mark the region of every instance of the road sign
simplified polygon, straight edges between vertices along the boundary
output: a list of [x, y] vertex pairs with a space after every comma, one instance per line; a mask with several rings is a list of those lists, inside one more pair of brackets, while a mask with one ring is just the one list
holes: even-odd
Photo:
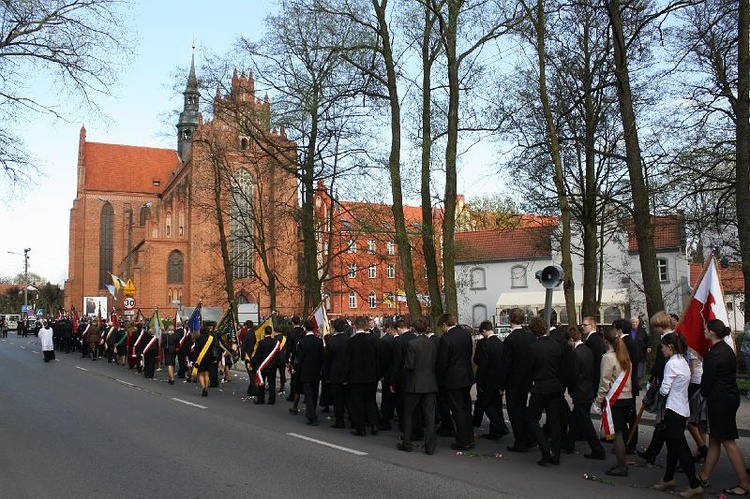
[[124, 316], [129, 317], [131, 317], [135, 315], [135, 310], [129, 309], [131, 310], [124, 310]]
[[136, 302], [135, 298], [131, 297], [126, 297], [123, 301], [124, 308], [127, 310], [131, 310], [135, 308], [136, 304]]

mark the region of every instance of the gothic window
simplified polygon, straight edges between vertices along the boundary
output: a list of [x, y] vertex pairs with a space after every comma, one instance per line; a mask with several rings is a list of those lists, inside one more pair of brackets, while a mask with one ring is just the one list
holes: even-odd
[[391, 279], [395, 278], [395, 265], [391, 264], [388, 264], [387, 267], [387, 277]]
[[511, 268], [511, 288], [527, 288], [527, 280], [526, 267], [521, 265], [517, 265]]
[[368, 240], [367, 245], [367, 250], [369, 254], [374, 254], [376, 250], [376, 244], [374, 240]]
[[485, 270], [481, 268], [475, 268], [471, 270], [471, 279], [470, 288], [474, 290], [475, 289], [486, 289]]
[[238, 305], [243, 304], [248, 304], [249, 302], [245, 295], [243, 294], [239, 294], [236, 298], [236, 302]]
[[252, 276], [253, 233], [249, 233], [253, 230], [253, 210], [252, 206], [254, 194], [254, 179], [245, 169], [239, 169], [234, 176], [230, 204], [230, 254], [232, 262], [234, 279], [244, 279]]
[[105, 202], [101, 210], [101, 216], [99, 242], [100, 246], [99, 251], [99, 289], [105, 289], [105, 285], [111, 282], [111, 275], [113, 268], [113, 258], [114, 238], [113, 234], [114, 214], [114, 210], [110, 202]]
[[173, 293], [172, 288], [169, 288], [168, 291], [168, 303], [172, 303], [173, 299]]
[[370, 292], [368, 296], [368, 302], [369, 308], [373, 309], [376, 308], [377, 304], [376, 296], [375, 292]]
[[394, 255], [395, 253], [395, 245], [393, 241], [388, 241], [386, 244], [386, 251], [388, 255]]
[[377, 268], [375, 264], [371, 264], [368, 268], [368, 277], [372, 279], [376, 278], [377, 276]]
[[167, 282], [170, 284], [182, 284], [183, 282], [184, 259], [182, 253], [176, 250], [175, 250], [170, 253], [168, 257], [167, 278]]
[[356, 292], [352, 291], [350, 291], [349, 296], [349, 308], [352, 309], [356, 309], [357, 307], [357, 297]]
[[[139, 224], [141, 227], [145, 226], [149, 218], [150, 214], [150, 206], [145, 205], [141, 207], [139, 214]], [[150, 203], [147, 204], [150, 205]]]
[[165, 229], [165, 235], [168, 237], [172, 236], [171, 235], [172, 216], [172, 212], [167, 212], [166, 216]]
[[242, 138], [240, 141], [240, 150], [244, 151], [247, 150], [248, 146], [248, 139], [246, 138]]
[[178, 220], [179, 225], [178, 226], [178, 234], [180, 237], [184, 236], [184, 210], [185, 209], [181, 208], [179, 213]]

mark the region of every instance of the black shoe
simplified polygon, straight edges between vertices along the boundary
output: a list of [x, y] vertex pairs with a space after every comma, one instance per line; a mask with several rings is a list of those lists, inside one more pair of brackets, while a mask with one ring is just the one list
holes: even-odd
[[546, 457], [538, 461], [537, 463], [539, 466], [546, 467], [552, 466], [553, 463], [552, 462], [550, 458]]
[[411, 444], [410, 444], [401, 443], [397, 444], [397, 449], [401, 451], [408, 452], [412, 452], [412, 448]]
[[454, 443], [455, 444], [451, 444], [450, 448], [453, 450], [460, 451], [468, 451], [474, 448], [474, 447], [473, 443], [465, 446], [463, 445], [459, 445]]
[[373, 426], [371, 429], [371, 435], [378, 435], [379, 431], [377, 427]]
[[343, 424], [336, 424], [336, 423], [331, 425], [331, 428], [342, 429], [346, 428], [347, 427]]
[[321, 410], [321, 413], [330, 413], [330, 408], [328, 406], [324, 406]]
[[563, 446], [562, 448], [561, 446], [561, 451], [565, 453], [567, 455], [571, 455], [575, 454], [576, 450], [575, 447], [571, 447]]
[[291, 414], [296, 415], [298, 415], [300, 411], [298, 410], [300, 409], [290, 408], [288, 410]]
[[265, 403], [266, 402], [257, 400], [253, 403], [256, 405], [265, 405]]
[[626, 449], [626, 455], [632, 455], [636, 454], [637, 451], [635, 446], [627, 446]]
[[202, 396], [204, 396], [204, 397], [208, 395], [208, 391], [207, 389], [203, 389], [202, 392]]
[[560, 456], [558, 455], [556, 456], [552, 456], [550, 459], [551, 464], [557, 466], [561, 465], [560, 464]]
[[584, 454], [584, 457], [588, 459], [599, 460], [606, 460], [606, 454], [603, 450], [601, 451], [588, 453]]
[[616, 466], [609, 469], [604, 473], [609, 476], [626, 477], [628, 476], [628, 468], [626, 467], [616, 467]]
[[515, 445], [510, 445], [506, 447], [508, 451], [512, 452], [523, 453], [527, 453], [529, 449], [526, 447], [519, 446], [514, 444]]
[[655, 464], [655, 456], [652, 456], [651, 454], [646, 451], [636, 451], [636, 454], [647, 462], [647, 463], [652, 465]]
[[352, 430], [350, 433], [353, 435], [358, 436], [366, 436], [366, 433], [363, 431], [356, 430]]
[[176, 381], [172, 380], [168, 380], [168, 382], [170, 385], [174, 385], [174, 382]]
[[306, 423], [306, 425], [313, 426], [318, 426], [318, 424], [317, 420], [308, 420]]

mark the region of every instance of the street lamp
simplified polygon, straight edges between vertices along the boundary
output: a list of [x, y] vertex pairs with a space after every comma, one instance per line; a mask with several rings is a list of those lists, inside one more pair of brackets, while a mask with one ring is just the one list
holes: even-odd
[[[28, 254], [31, 250], [31, 248], [26, 248], [23, 250], [24, 264], [24, 310], [28, 310], [28, 289], [29, 285], [28, 278], [28, 268], [29, 256]], [[8, 254], [14, 254], [20, 256], [22, 254], [12, 251], [7, 251]]]

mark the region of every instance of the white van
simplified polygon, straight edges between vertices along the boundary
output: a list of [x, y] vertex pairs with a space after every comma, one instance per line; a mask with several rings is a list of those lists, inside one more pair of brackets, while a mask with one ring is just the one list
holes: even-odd
[[18, 330], [18, 325], [21, 319], [20, 314], [5, 314], [5, 320], [6, 326], [8, 330]]

